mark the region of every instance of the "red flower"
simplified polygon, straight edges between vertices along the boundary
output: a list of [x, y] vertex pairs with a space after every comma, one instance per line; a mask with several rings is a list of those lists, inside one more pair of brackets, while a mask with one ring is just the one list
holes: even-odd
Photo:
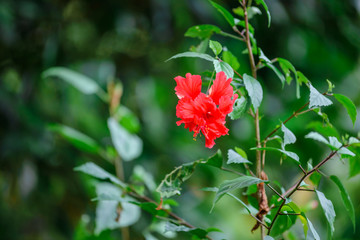
[[182, 120], [176, 122], [178, 126], [184, 123], [184, 127], [194, 132], [194, 138], [201, 132], [205, 137], [205, 146], [209, 148], [213, 147], [215, 143], [214, 140], [219, 137], [228, 133], [228, 129], [224, 126], [226, 115], [232, 112], [234, 102], [238, 96], [237, 94], [233, 94], [233, 89], [230, 84], [232, 80], [231, 78], [227, 79], [224, 72], [218, 72], [214, 81], [214, 82], [209, 91], [209, 96], [201, 92], [201, 85], [202, 83], [201, 76], [197, 75], [186, 74], [186, 78], [179, 76], [174, 78], [178, 85], [175, 88], [175, 92], [179, 99], [179, 101], [176, 107], [176, 116]]

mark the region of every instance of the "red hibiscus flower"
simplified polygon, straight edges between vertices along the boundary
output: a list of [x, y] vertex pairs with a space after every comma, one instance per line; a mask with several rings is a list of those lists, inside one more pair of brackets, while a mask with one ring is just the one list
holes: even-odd
[[230, 84], [232, 80], [230, 77], [228, 80], [224, 72], [218, 72], [213, 84], [210, 89], [208, 95], [201, 93], [201, 87], [202, 83], [201, 76], [197, 75], [186, 74], [186, 78], [179, 76], [174, 78], [178, 85], [175, 88], [175, 92], [179, 99], [179, 101], [176, 107], [176, 116], [182, 120], [176, 122], [178, 126], [184, 123], [184, 127], [194, 132], [194, 138], [201, 132], [205, 137], [205, 147], [212, 148], [215, 144], [214, 140], [219, 137], [228, 134], [228, 129], [224, 126], [226, 115], [232, 112], [234, 103], [238, 95], [233, 93], [233, 89]]

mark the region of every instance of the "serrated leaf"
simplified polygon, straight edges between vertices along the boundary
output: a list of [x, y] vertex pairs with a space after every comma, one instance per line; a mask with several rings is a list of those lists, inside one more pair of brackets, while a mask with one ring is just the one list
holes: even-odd
[[342, 147], [343, 145], [336, 137], [330, 136], [329, 139], [329, 145], [333, 150], [337, 150], [339, 154], [346, 155], [354, 157], [356, 155], [348, 149], [344, 147]]
[[315, 132], [312, 132], [308, 133], [305, 137], [305, 138], [309, 138], [315, 140], [326, 144], [329, 145], [329, 141], [321, 135], [319, 133]]
[[247, 101], [245, 97], [241, 96], [240, 98], [236, 99], [233, 107], [233, 111], [229, 114], [228, 114], [231, 119], [234, 120], [238, 119], [246, 112], [247, 108]]
[[98, 153], [100, 149], [100, 147], [95, 140], [80, 132], [70, 127], [63, 125], [57, 124], [53, 124], [48, 126], [48, 129], [57, 133], [64, 137], [67, 140], [77, 148], [84, 151], [91, 153]]
[[245, 87], [248, 93], [255, 111], [260, 107], [262, 101], [263, 95], [263, 91], [260, 83], [254, 78], [244, 73], [243, 78], [245, 86]]
[[126, 185], [125, 183], [121, 182], [118, 178], [101, 168], [97, 165], [91, 162], [89, 162], [74, 168], [75, 171], [79, 171], [94, 177], [103, 180], [108, 179], [114, 183], [119, 185], [123, 187], [127, 186]]
[[191, 27], [186, 31], [185, 36], [188, 37], [196, 38], [197, 37], [201, 39], [209, 38], [215, 33], [220, 33], [221, 31], [222, 30], [218, 27], [213, 25], [208, 24], [204, 24], [202, 25], [198, 25]]
[[268, 7], [265, 2], [264, 0], [256, 0], [257, 5], [258, 4], [261, 4], [264, 8], [266, 12], [268, 20], [268, 27], [270, 27], [271, 21], [271, 17], [270, 13], [268, 9]]
[[281, 129], [284, 134], [284, 139], [283, 146], [287, 145], [288, 144], [292, 144], [296, 142], [296, 137], [282, 122]]
[[347, 191], [346, 190], [338, 177], [334, 175], [333, 174], [330, 178], [337, 186], [341, 195], [342, 200], [347, 211], [353, 224], [353, 225], [354, 233], [356, 228], [356, 223], [355, 212], [353, 204]]
[[332, 202], [328, 199], [327, 199], [323, 193], [317, 190], [316, 189], [316, 193], [319, 200], [321, 206], [323, 210], [328, 223], [329, 223], [330, 229], [330, 238], [332, 238], [334, 230], [335, 230], [334, 223], [336, 214]]
[[210, 50], [211, 48], [213, 52], [217, 57], [221, 52], [222, 50], [222, 46], [219, 42], [210, 40], [209, 43]]
[[328, 106], [332, 104], [332, 101], [327, 98], [322, 94], [317, 91], [311, 84], [309, 84], [310, 90], [310, 99], [309, 108], [315, 107]]
[[241, 177], [231, 180], [227, 180], [222, 183], [219, 187], [219, 189], [216, 194], [214, 199], [212, 209], [213, 209], [216, 203], [227, 193], [236, 189], [244, 188], [249, 186], [252, 185], [257, 184], [262, 182], [266, 182], [266, 180], [261, 180], [261, 179], [249, 176], [241, 176]]
[[275, 151], [280, 152], [291, 158], [297, 162], [297, 163], [301, 163], [299, 161], [299, 157], [296, 153], [288, 151], [285, 150], [272, 147], [263, 147], [259, 148], [252, 148], [249, 150], [260, 150]]
[[92, 94], [97, 93], [97, 92], [102, 90], [98, 84], [92, 79], [84, 75], [69, 69], [62, 67], [52, 67], [42, 73], [42, 78], [55, 77], [59, 78], [67, 82], [85, 94]]
[[[96, 221], [95, 234], [98, 235], [103, 231], [107, 229], [114, 229], [122, 227], [126, 227], [132, 225], [137, 222], [140, 218], [140, 211], [139, 207], [128, 202], [135, 200], [130, 197], [126, 196], [122, 197], [122, 192], [120, 189], [109, 183], [98, 183], [96, 186], [96, 190], [98, 197], [105, 194], [117, 197], [119, 199], [99, 201], [97, 205], [96, 212]], [[120, 213], [117, 214], [119, 201], [121, 204], [121, 208]]]
[[228, 152], [228, 159], [227, 164], [235, 163], [238, 164], [243, 163], [247, 163], [252, 164], [252, 163], [238, 153], [231, 149], [229, 149]]
[[111, 138], [115, 148], [120, 156], [124, 161], [130, 161], [136, 158], [141, 155], [143, 145], [142, 141], [137, 135], [133, 134], [131, 134], [118, 123], [114, 118], [110, 117], [107, 122], [109, 130], [110, 130]]
[[210, 0], [211, 5], [221, 13], [222, 15], [231, 26], [232, 27], [236, 26], [235, 25], [235, 21], [234, 18], [230, 12], [220, 5]]
[[347, 97], [343, 95], [339, 94], [333, 94], [333, 95], [336, 99], [337, 100], [344, 106], [347, 111], [349, 116], [352, 121], [353, 125], [355, 125], [355, 123], [357, 115], [357, 111], [356, 107], [352, 101]]
[[173, 56], [165, 61], [165, 62], [169, 61], [173, 59], [184, 57], [200, 58], [205, 60], [213, 62], [216, 59], [211, 56], [207, 54], [195, 52], [183, 52], [185, 53], [180, 53]]
[[239, 64], [238, 60], [230, 51], [226, 50], [226, 51], [224, 50], [222, 54], [223, 61], [227, 62], [234, 70], [238, 70], [240, 66], [240, 62]]
[[234, 74], [234, 72], [230, 65], [227, 63], [223, 61], [215, 60], [214, 59], [213, 63], [216, 73], [223, 71], [226, 74], [227, 78], [233, 78]]

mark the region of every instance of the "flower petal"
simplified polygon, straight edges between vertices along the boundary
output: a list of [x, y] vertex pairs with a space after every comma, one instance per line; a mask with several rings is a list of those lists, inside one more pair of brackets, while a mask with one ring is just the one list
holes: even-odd
[[225, 116], [233, 111], [233, 105], [235, 101], [238, 97], [238, 95], [234, 93], [233, 98], [232, 100], [231, 97], [226, 96], [222, 96], [219, 101], [219, 109]]
[[202, 83], [201, 76], [197, 75], [191, 75], [190, 73], [186, 73], [186, 78], [184, 78], [180, 76], [175, 77], [175, 81], [177, 82], [177, 86], [175, 87], [176, 95], [177, 95], [179, 99], [181, 99], [185, 97], [190, 97], [191, 99], [195, 99], [199, 94], [201, 91], [201, 85]]
[[226, 96], [231, 97], [233, 96], [233, 89], [231, 85], [230, 84], [232, 80], [232, 78], [227, 79], [227, 78], [224, 72], [219, 72], [218, 74], [217, 72], [216, 78], [214, 81], [214, 82], [209, 91], [209, 96], [212, 98], [216, 105], [219, 105], [219, 101], [222, 96]]

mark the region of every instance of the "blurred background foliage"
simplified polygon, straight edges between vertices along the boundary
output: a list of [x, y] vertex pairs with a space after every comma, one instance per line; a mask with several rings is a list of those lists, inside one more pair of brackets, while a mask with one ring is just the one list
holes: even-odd
[[[96, 202], [91, 202], [95, 192], [90, 179], [72, 170], [79, 165], [91, 160], [114, 174], [114, 167], [97, 156], [82, 152], [48, 129], [49, 123], [59, 123], [70, 126], [86, 134], [106, 146], [111, 142], [106, 123], [109, 108], [94, 95], [83, 95], [71, 86], [61, 81], [41, 78], [41, 73], [51, 66], [65, 66], [95, 79], [105, 91], [108, 80], [122, 81], [124, 90], [121, 103], [133, 111], [140, 119], [138, 133], [144, 142], [144, 151], [136, 161], [125, 163], [125, 179], [129, 178], [134, 166], [141, 165], [153, 174], [157, 183], [177, 165], [210, 156], [215, 150], [204, 149], [204, 139], [192, 140], [192, 135], [182, 127], [176, 127], [175, 107], [177, 99], [174, 94], [175, 76], [187, 73], [199, 74], [214, 67], [210, 64], [197, 59], [178, 59], [165, 63], [165, 60], [177, 53], [188, 51], [191, 46], [198, 44], [198, 40], [182, 36], [190, 26], [201, 24], [215, 24], [230, 33], [230, 27], [206, 0], [141, 0], [137, 1], [51, 0], [1, 0], [0, 5], [0, 176], [0, 219], [1, 239], [119, 239], [120, 231], [105, 231], [98, 237], [91, 237], [89, 233], [93, 231]], [[321, 92], [327, 89], [326, 79], [330, 79], [336, 86], [334, 91], [349, 96], [358, 107], [360, 102], [360, 1], [356, 0], [292, 0], [268, 0], [268, 4], [272, 17], [271, 27], [267, 29], [267, 21], [265, 13], [252, 19], [258, 44], [269, 58], [282, 57], [291, 61], [296, 68], [304, 73]], [[227, 239], [258, 239], [258, 233], [251, 234], [250, 230], [255, 222], [248, 215], [242, 215], [241, 207], [231, 199], [224, 198], [209, 216], [213, 195], [199, 190], [204, 187], [218, 186], [223, 180], [233, 178], [230, 174], [220, 173], [210, 167], [200, 167], [184, 187], [183, 194], [175, 198], [180, 204], [174, 210], [191, 223], [200, 227], [216, 226], [226, 233], [218, 235]], [[264, 136], [306, 101], [309, 93], [302, 88], [302, 99], [296, 99], [294, 84], [281, 89], [281, 83], [269, 69], [260, 70], [259, 78], [266, 87], [261, 125]], [[292, 120], [287, 126], [298, 136], [297, 145], [288, 147], [298, 153], [303, 164], [310, 158], [317, 164], [329, 151], [323, 146], [303, 137], [314, 128], [321, 132], [322, 120], [313, 112]], [[217, 140], [216, 147], [225, 151], [236, 146], [246, 149], [255, 146], [253, 121], [250, 116], [234, 121], [228, 121], [230, 134]], [[354, 233], [334, 184], [324, 178], [319, 186], [334, 203], [337, 214], [335, 239], [357, 239], [360, 229]], [[302, 172], [290, 161], [283, 161], [281, 166], [278, 154], [268, 153], [266, 172], [270, 179], [275, 179], [287, 188]], [[349, 177], [349, 163], [334, 159], [325, 166], [323, 171], [340, 177], [350, 193], [357, 215], [360, 216], [359, 176]], [[341, 136], [346, 131], [356, 136], [360, 128], [359, 121], [353, 126], [345, 110], [338, 103], [324, 109]], [[239, 73], [250, 72], [247, 56], [242, 54], [246, 44], [228, 38], [213, 36], [238, 57], [240, 64]], [[317, 208], [309, 216], [323, 237], [326, 233], [326, 225], [322, 211]], [[302, 193], [294, 196], [294, 201], [303, 206], [316, 207], [313, 193]], [[141, 221], [131, 228], [132, 239], [143, 239], [139, 233], [149, 221], [149, 216], [143, 213]], [[239, 5], [235, 0], [220, 1], [229, 10]], [[360, 159], [352, 168], [353, 176], [360, 172]], [[247, 151], [249, 159], [254, 159], [254, 152]], [[301, 224], [294, 230], [301, 235]], [[188, 239], [187, 235], [179, 235], [177, 239]]]

